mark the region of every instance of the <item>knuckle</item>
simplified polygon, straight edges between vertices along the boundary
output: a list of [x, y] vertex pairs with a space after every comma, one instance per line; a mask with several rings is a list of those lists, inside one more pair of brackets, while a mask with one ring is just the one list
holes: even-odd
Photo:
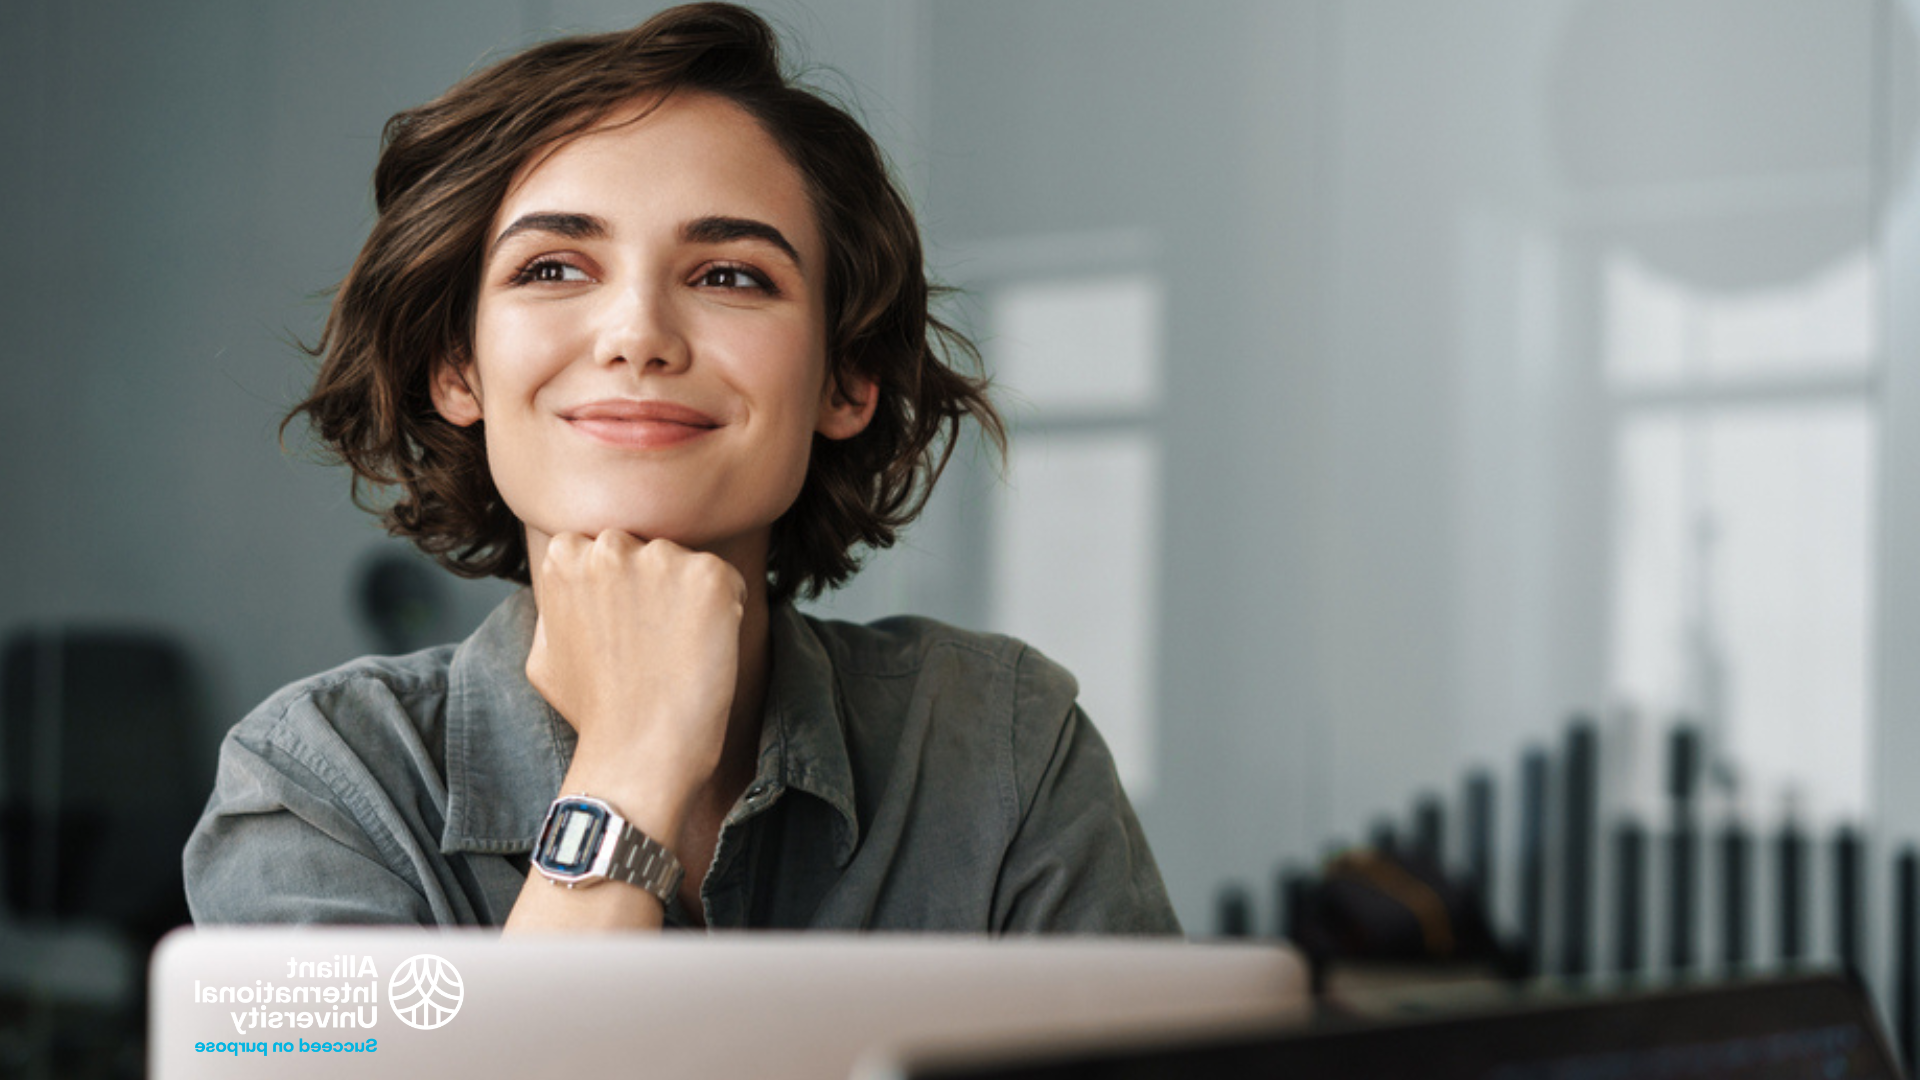
[[698, 584], [706, 590], [743, 602], [747, 592], [744, 580], [732, 565], [721, 557], [708, 553], [703, 553], [696, 557], [691, 569]]
[[543, 562], [546, 567], [554, 568], [571, 566], [579, 560], [582, 538], [573, 534], [562, 534], [551, 538], [547, 546]]

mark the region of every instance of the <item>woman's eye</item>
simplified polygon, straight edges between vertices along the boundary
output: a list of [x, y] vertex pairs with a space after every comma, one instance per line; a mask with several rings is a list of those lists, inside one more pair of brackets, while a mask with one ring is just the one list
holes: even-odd
[[705, 287], [721, 289], [745, 289], [771, 292], [770, 283], [756, 272], [740, 266], [723, 265], [707, 268], [698, 279], [697, 284]]
[[566, 262], [552, 259], [540, 259], [530, 263], [517, 272], [512, 281], [515, 285], [535, 283], [570, 283], [588, 280], [588, 275], [578, 267]]

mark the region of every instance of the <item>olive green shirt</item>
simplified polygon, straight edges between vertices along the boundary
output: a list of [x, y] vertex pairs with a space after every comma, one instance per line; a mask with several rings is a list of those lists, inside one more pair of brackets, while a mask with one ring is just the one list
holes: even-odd
[[[771, 612], [771, 675], [756, 777], [726, 818], [700, 895], [707, 927], [958, 932], [1179, 933], [1163, 883], [1101, 739], [1078, 705], [1072, 675], [1022, 643], [909, 617], [862, 625], [816, 620], [782, 604]], [[216, 788], [184, 854], [187, 896], [197, 923], [502, 924], [521, 890], [529, 851], [571, 759], [575, 732], [531, 687], [523, 673], [536, 619], [530, 593], [523, 590], [505, 601], [466, 642], [393, 658], [365, 658], [284, 688], [237, 725], [223, 743]], [[666, 914], [670, 926], [690, 923], [677, 901]]]

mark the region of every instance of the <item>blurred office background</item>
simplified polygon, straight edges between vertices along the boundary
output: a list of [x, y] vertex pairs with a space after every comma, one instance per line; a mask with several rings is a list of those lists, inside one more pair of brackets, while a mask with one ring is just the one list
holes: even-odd
[[[1916, 0], [860, 0], [762, 3], [821, 86], [849, 100], [887, 147], [919, 210], [936, 275], [965, 289], [951, 313], [976, 334], [1017, 430], [1006, 478], [969, 445], [920, 526], [821, 611], [860, 619], [905, 609], [1019, 634], [1073, 667], [1120, 764], [1185, 923], [1205, 931], [1223, 881], [1263, 888], [1280, 862], [1311, 860], [1427, 790], [1452, 798], [1467, 769], [1508, 776], [1527, 747], [1554, 743], [1572, 713], [1594, 718], [1605, 813], [1657, 815], [1664, 731], [1684, 716], [1702, 733], [1708, 812], [1767, 829], [1790, 817], [1816, 832], [1851, 821], [1882, 847], [1920, 838], [1920, 666], [1905, 654], [1920, 632], [1920, 205], [1915, 204]], [[220, 733], [277, 686], [371, 650], [462, 636], [505, 591], [427, 569], [348, 502], [346, 475], [276, 447], [276, 425], [311, 373], [301, 352], [370, 223], [369, 179], [383, 121], [500, 53], [561, 32], [628, 26], [663, 5], [586, 0], [287, 3], [16, 0], [0, 16], [0, 320], [6, 391], [0, 395], [0, 631], [44, 643], [64, 633], [140, 633], [172, 644], [192, 717], [183, 774], [201, 786]], [[9, 800], [35, 799], [25, 742], [12, 742]], [[1887, 961], [1884, 918], [1868, 955]]]

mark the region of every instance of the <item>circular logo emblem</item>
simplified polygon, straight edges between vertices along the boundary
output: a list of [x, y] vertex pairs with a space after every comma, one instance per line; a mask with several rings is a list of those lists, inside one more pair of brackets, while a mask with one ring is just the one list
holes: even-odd
[[402, 1022], [415, 1029], [430, 1030], [445, 1026], [457, 1013], [464, 999], [464, 987], [457, 969], [445, 959], [431, 954], [420, 954], [407, 959], [393, 973], [389, 982], [389, 1001], [396, 1015]]

